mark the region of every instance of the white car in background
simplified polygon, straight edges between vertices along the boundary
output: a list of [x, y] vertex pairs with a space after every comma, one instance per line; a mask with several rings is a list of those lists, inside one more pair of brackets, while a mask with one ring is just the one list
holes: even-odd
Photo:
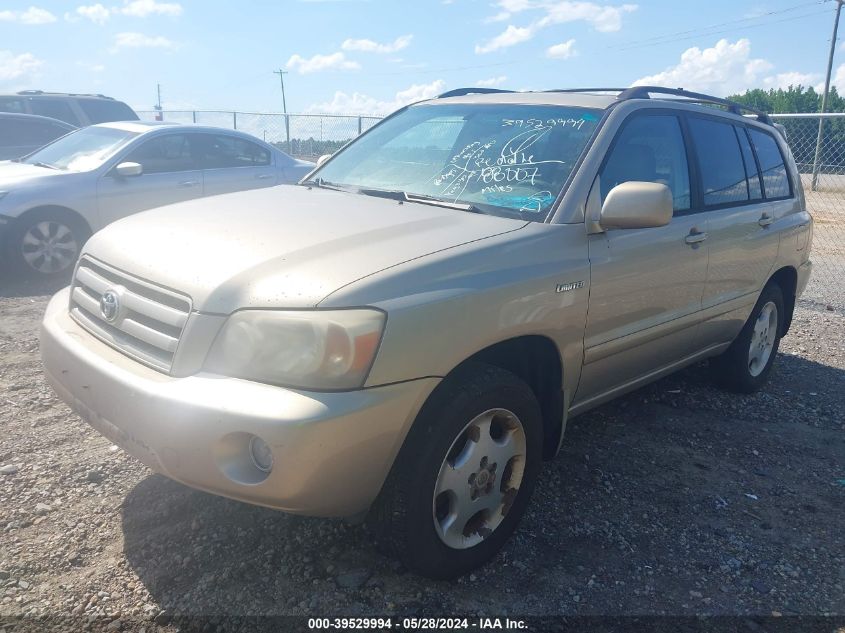
[[295, 159], [275, 147], [245, 133], [217, 128], [156, 122], [135, 121], [98, 124], [69, 134], [22, 159], [0, 162], [0, 242], [5, 260], [19, 272], [40, 276], [52, 276], [68, 271], [73, 265], [83, 244], [90, 235], [115, 220], [148, 209], [200, 197], [297, 182], [314, 167], [312, 163]]

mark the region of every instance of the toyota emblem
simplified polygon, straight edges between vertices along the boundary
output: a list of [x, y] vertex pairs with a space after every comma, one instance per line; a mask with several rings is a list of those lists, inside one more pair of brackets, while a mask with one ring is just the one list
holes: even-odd
[[120, 298], [118, 292], [113, 289], [108, 289], [101, 296], [99, 304], [101, 313], [104, 319], [110, 323], [116, 320], [120, 311]]

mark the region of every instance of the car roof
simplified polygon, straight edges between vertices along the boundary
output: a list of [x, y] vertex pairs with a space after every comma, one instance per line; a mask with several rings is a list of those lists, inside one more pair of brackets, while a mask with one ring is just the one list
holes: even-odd
[[15, 93], [0, 94], [0, 97], [27, 97], [50, 98], [71, 98], [90, 99], [116, 101], [114, 98], [98, 93], [75, 93], [51, 92], [40, 90], [23, 90]]
[[165, 128], [169, 130], [180, 130], [187, 131], [234, 135], [254, 141], [263, 142], [262, 140], [248, 133], [242, 131], [219, 127], [202, 125], [190, 123], [182, 123], [163, 121], [152, 121], [134, 120], [132, 121], [104, 122], [91, 126], [92, 127], [109, 128], [123, 130], [142, 134], [149, 133], [156, 130]]
[[59, 119], [37, 115], [22, 113], [4, 112], [0, 112], [0, 119], [13, 120], [26, 120], [35, 122], [48, 123], [70, 130], [78, 129], [77, 127]]
[[712, 114], [723, 115], [729, 117], [742, 117], [742, 111], [748, 111], [759, 123], [772, 125], [772, 121], [766, 113], [749, 106], [722, 98], [677, 88], [669, 88], [658, 86], [634, 86], [627, 88], [592, 88], [518, 92], [500, 89], [482, 88], [462, 88], [451, 90], [436, 97], [419, 103], [432, 104], [466, 103], [475, 104], [518, 104], [584, 107], [606, 110], [620, 103], [628, 101], [646, 102], [664, 107], [672, 106], [699, 110]]

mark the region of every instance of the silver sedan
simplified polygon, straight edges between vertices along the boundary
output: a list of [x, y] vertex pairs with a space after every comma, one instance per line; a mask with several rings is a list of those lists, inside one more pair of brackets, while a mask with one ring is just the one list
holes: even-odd
[[99, 124], [73, 132], [22, 159], [0, 162], [0, 242], [7, 263], [20, 273], [47, 276], [63, 273], [73, 265], [83, 244], [90, 235], [114, 220], [148, 209], [200, 197], [297, 182], [314, 167], [312, 163], [295, 159], [273, 146], [247, 134], [213, 127], [137, 121]]

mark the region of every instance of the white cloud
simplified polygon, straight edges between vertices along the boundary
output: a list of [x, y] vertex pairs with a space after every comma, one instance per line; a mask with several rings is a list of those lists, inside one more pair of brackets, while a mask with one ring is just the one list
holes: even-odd
[[501, 11], [485, 19], [485, 23], [506, 21], [517, 15], [527, 12], [540, 16], [526, 26], [518, 27], [511, 24], [501, 33], [487, 42], [475, 47], [476, 53], [486, 53], [511, 46], [531, 39], [541, 30], [549, 26], [579, 21], [587, 22], [598, 32], [613, 32], [621, 29], [623, 16], [634, 11], [639, 7], [635, 4], [625, 4], [617, 6], [603, 5], [586, 1], [532, 0], [498, 0], [496, 5]]
[[0, 21], [15, 22], [27, 25], [40, 25], [54, 22], [57, 20], [56, 16], [46, 10], [35, 6], [31, 6], [24, 11], [18, 11], [6, 10], [0, 11]]
[[385, 44], [381, 44], [369, 39], [347, 39], [342, 43], [341, 48], [346, 51], [358, 51], [380, 53], [394, 53], [407, 47], [411, 42], [413, 36], [409, 34], [396, 38], [393, 42]]
[[340, 91], [336, 91], [331, 101], [314, 104], [308, 108], [309, 112], [332, 114], [387, 114], [407, 104], [422, 100], [431, 98], [443, 92], [446, 84], [443, 80], [439, 79], [427, 84], [415, 84], [404, 90], [396, 93], [392, 100], [379, 100], [373, 97], [359, 93], [350, 94]]
[[305, 58], [295, 53], [288, 61], [286, 66], [289, 70], [297, 72], [300, 74], [305, 74], [329, 70], [355, 70], [361, 68], [359, 63], [346, 59], [344, 53], [340, 52], [327, 55], [317, 54], [309, 58]]
[[97, 4], [91, 5], [83, 5], [76, 8], [75, 13], [80, 16], [87, 19], [96, 24], [102, 25], [107, 22], [111, 14], [110, 10], [98, 2]]
[[170, 40], [162, 36], [149, 36], [141, 33], [133, 32], [123, 32], [114, 35], [114, 44], [111, 51], [116, 52], [121, 49], [128, 48], [153, 48], [172, 49], [176, 48], [176, 44]]
[[575, 48], [576, 39], [570, 39], [565, 42], [551, 46], [546, 51], [546, 56], [551, 58], [560, 59], [568, 59], [577, 56], [577, 52]]
[[502, 84], [507, 81], [508, 77], [503, 75], [496, 77], [490, 78], [477, 81], [475, 85], [479, 87], [493, 87], [498, 86]]
[[183, 8], [179, 3], [159, 2], [155, 0], [131, 0], [118, 10], [121, 14], [137, 17], [146, 17], [150, 15], [163, 15], [172, 17], [176, 17], [182, 14]]
[[7, 82], [30, 77], [36, 73], [42, 66], [43, 62], [30, 53], [15, 54], [7, 50], [0, 50], [0, 82]]
[[509, 25], [506, 30], [483, 45], [475, 45], [475, 52], [479, 54], [492, 52], [501, 48], [509, 47], [528, 40], [532, 38], [534, 34], [532, 28], [528, 27], [523, 28]]
[[804, 73], [792, 71], [780, 73], [763, 78], [763, 87], [776, 89], [781, 88], [785, 89], [791, 86], [800, 86], [808, 87], [812, 86], [821, 79], [821, 75], [817, 73]]
[[773, 65], [765, 59], [751, 58], [751, 45], [748, 39], [743, 38], [731, 43], [724, 39], [719, 40], [713, 47], [704, 49], [693, 47], [683, 52], [679, 63], [656, 74], [643, 77], [635, 81], [634, 85], [682, 86], [687, 89], [723, 96], [744, 92], [748, 88], [758, 87], [762, 82], [764, 74], [773, 69]]

